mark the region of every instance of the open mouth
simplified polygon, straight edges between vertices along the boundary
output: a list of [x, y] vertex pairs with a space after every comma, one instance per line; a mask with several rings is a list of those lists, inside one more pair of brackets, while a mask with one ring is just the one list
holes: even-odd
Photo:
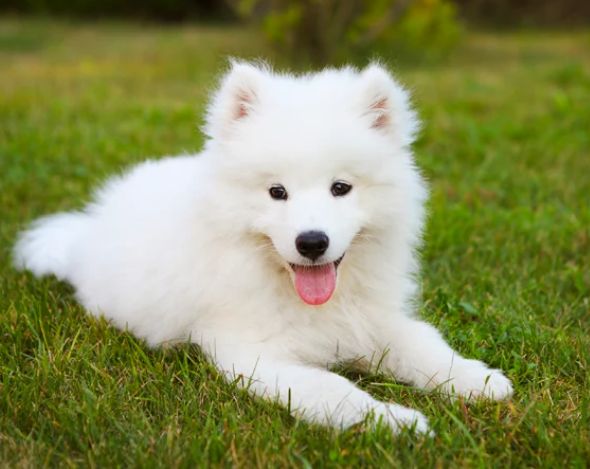
[[295, 289], [302, 300], [307, 304], [317, 306], [326, 303], [331, 297], [336, 287], [337, 269], [344, 256], [344, 255], [335, 261], [328, 263], [316, 265], [312, 264], [308, 265], [290, 264], [292, 271], [293, 269]]

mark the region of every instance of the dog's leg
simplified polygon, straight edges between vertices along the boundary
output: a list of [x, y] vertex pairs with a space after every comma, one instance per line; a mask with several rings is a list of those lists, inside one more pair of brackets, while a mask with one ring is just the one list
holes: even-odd
[[383, 368], [400, 380], [425, 389], [439, 389], [446, 393], [460, 395], [467, 397], [485, 397], [495, 399], [506, 399], [512, 394], [512, 386], [510, 381], [500, 370], [488, 368], [483, 362], [464, 358], [447, 344], [440, 334], [433, 326], [413, 318], [399, 315], [387, 327], [380, 328], [378, 333], [381, 338], [379, 346], [384, 350], [385, 355], [382, 361]]
[[217, 365], [230, 380], [235, 380], [255, 395], [277, 400], [296, 416], [310, 422], [341, 428], [345, 428], [362, 421], [367, 414], [371, 413], [396, 432], [403, 427], [414, 427], [417, 432], [428, 432], [427, 419], [418, 411], [398, 405], [378, 401], [346, 379], [327, 370], [304, 365], [288, 360], [266, 359], [249, 351], [228, 350], [224, 353], [218, 349], [212, 357]]

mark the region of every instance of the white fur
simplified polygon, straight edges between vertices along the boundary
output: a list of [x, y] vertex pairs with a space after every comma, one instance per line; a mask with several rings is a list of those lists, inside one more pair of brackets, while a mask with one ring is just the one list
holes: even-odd
[[[396, 431], [405, 425], [427, 432], [427, 419], [417, 411], [378, 401], [346, 379], [327, 369], [338, 362], [353, 360], [367, 367], [383, 358], [381, 369], [397, 379], [425, 389], [437, 388], [458, 395], [506, 398], [512, 393], [510, 381], [499, 371], [455, 353], [433, 327], [414, 317], [412, 303], [416, 290], [416, 248], [423, 222], [426, 189], [409, 151], [418, 124], [405, 91], [381, 66], [375, 64], [362, 71], [347, 68], [300, 76], [277, 74], [265, 67], [246, 63], [233, 63], [210, 104], [205, 130], [209, 139], [203, 153], [146, 162], [109, 181], [83, 212], [60, 214], [41, 219], [22, 235], [15, 249], [16, 264], [39, 275], [52, 273], [75, 286], [78, 299], [93, 315], [103, 315], [120, 328], [126, 328], [152, 345], [190, 340], [199, 344], [221, 371], [233, 379], [237, 376], [255, 394], [277, 399], [307, 421], [337, 426], [350, 426], [371, 412]], [[322, 306], [308, 306], [296, 295], [288, 263], [306, 263], [294, 247], [296, 234], [310, 229], [326, 231], [331, 245], [322, 260], [329, 263], [346, 254], [339, 268], [337, 289], [332, 299]], [[333, 197], [329, 188], [337, 178], [352, 183], [354, 189], [344, 197]], [[267, 189], [278, 182], [290, 193], [287, 201], [272, 200]]]

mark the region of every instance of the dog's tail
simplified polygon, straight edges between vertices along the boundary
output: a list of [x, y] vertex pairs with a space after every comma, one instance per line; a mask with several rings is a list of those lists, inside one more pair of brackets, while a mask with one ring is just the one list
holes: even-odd
[[70, 252], [73, 244], [88, 227], [88, 215], [81, 212], [69, 212], [67, 213], [60, 213], [38, 219], [33, 223], [29, 229], [20, 234], [14, 249], [14, 265], [19, 269], [28, 269], [38, 276], [53, 274], [60, 279], [66, 280], [68, 276], [68, 267], [70, 263]]

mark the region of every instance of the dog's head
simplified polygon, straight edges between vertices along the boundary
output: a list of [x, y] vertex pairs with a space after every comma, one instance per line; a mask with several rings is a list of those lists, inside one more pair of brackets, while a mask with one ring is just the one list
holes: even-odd
[[317, 305], [327, 302], [335, 291], [339, 268], [344, 269], [354, 256], [355, 247], [371, 243], [385, 249], [396, 231], [409, 233], [401, 242], [412, 243], [420, 228], [424, 190], [408, 149], [417, 127], [417, 121], [409, 105], [406, 92], [381, 66], [374, 64], [361, 71], [350, 68], [325, 70], [320, 73], [300, 76], [277, 74], [266, 67], [245, 63], [233, 63], [210, 104], [205, 131], [210, 138], [209, 144], [219, 159], [219, 171], [226, 191], [233, 201], [229, 216], [247, 232], [272, 243], [271, 258], [278, 261], [289, 272], [297, 293], [306, 304]]

